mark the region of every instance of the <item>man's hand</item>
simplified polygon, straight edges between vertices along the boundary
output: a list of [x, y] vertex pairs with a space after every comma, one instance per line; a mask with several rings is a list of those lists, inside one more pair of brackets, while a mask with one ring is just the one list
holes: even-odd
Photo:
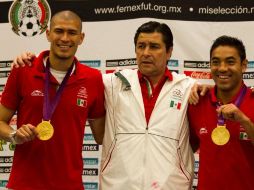
[[191, 92], [189, 98], [189, 104], [196, 105], [198, 103], [199, 99], [199, 95], [202, 96], [204, 96], [207, 92], [207, 91], [213, 87], [213, 85], [202, 84], [196, 83], [195, 83], [191, 90]]
[[26, 142], [32, 141], [38, 134], [37, 130], [36, 132], [36, 127], [30, 124], [24, 124], [26, 125], [22, 125], [17, 131], [15, 136], [15, 140], [17, 144], [22, 144]]
[[35, 58], [35, 54], [34, 54], [30, 52], [25, 52], [15, 58], [12, 63], [11, 66], [11, 68], [15, 68], [13, 67], [17, 68], [21, 66], [22, 67], [27, 66], [25, 65], [31, 66], [32, 64], [33, 59]]
[[247, 117], [245, 115], [237, 106], [231, 103], [232, 104], [228, 104], [222, 105], [216, 110], [218, 114], [223, 116], [224, 119], [227, 119], [232, 121], [236, 121], [240, 123], [246, 120]]
[[103, 141], [104, 134], [105, 128], [105, 117], [103, 116], [104, 117], [93, 119], [89, 119], [89, 123], [95, 140], [97, 144], [100, 144], [101, 145]]

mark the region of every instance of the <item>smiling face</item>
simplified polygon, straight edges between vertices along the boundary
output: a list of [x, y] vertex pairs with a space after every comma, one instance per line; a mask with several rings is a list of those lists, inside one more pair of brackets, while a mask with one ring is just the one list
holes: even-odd
[[57, 62], [58, 61], [68, 61], [72, 62], [75, 54], [79, 45], [81, 44], [84, 38], [84, 33], [81, 33], [81, 23], [79, 19], [75, 17], [70, 17], [69, 15], [65, 15], [65, 13], [61, 13], [63, 14], [58, 15], [53, 18], [51, 22], [50, 28], [51, 29], [46, 31], [48, 41], [51, 43], [50, 52], [50, 59]]
[[219, 94], [220, 92], [224, 93], [228, 93], [233, 96], [237, 93], [241, 86], [242, 82], [242, 75], [245, 71], [247, 66], [247, 61], [245, 58], [242, 62], [238, 51], [234, 46], [221, 45], [217, 47], [211, 52], [211, 71], [212, 77], [214, 81], [217, 86], [217, 90]]
[[162, 38], [162, 34], [158, 32], [154, 32], [152, 33], [140, 33], [137, 39], [136, 48], [135, 46], [136, 56], [137, 62], [139, 70], [141, 73], [149, 78], [153, 84], [156, 84], [161, 78], [164, 74], [167, 64], [167, 60], [171, 57], [172, 49], [171, 47], [167, 52], [165, 44]]

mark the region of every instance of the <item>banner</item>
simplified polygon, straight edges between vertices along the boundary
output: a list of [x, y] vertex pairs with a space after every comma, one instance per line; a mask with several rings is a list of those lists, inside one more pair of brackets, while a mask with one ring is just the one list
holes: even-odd
[[[176, 0], [172, 1], [162, 0], [153, 1], [145, 0], [137, 0], [133, 1], [129, 0], [108, 1], [90, 0], [83, 1], [79, 0], [57, 0], [53, 1], [48, 1], [49, 4], [53, 13], [60, 10], [69, 9], [73, 10], [81, 16], [82, 20], [89, 21], [100, 21], [119, 20], [148, 17], [153, 18], [176, 20], [195, 21], [211, 21], [215, 22], [232, 21], [253, 21], [254, 9], [254, 2], [250, 0], [240, 1], [207, 1], [197, 0], [193, 1], [183, 0]], [[0, 22], [8, 22], [8, 9], [13, 1], [9, 1], [0, 3], [0, 12], [3, 13], [3, 17], [0, 17]]]

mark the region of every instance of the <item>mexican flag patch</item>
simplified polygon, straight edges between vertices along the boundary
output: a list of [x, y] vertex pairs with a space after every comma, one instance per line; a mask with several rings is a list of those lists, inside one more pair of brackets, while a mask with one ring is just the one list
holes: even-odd
[[176, 100], [171, 100], [170, 103], [170, 107], [176, 109], [180, 110], [181, 106], [181, 102]]
[[77, 101], [77, 105], [81, 107], [84, 107], [85, 101], [86, 100], [78, 98]]
[[239, 139], [242, 140], [249, 140], [248, 136], [246, 132], [240, 132], [240, 134]]

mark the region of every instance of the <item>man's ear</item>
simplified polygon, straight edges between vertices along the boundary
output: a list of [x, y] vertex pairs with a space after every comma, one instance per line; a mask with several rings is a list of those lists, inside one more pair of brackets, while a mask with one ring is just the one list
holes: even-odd
[[50, 41], [49, 34], [50, 32], [48, 28], [46, 31], [46, 37], [48, 41], [49, 43]]
[[80, 46], [83, 42], [85, 37], [85, 33], [81, 33], [79, 44]]
[[168, 50], [167, 55], [167, 60], [169, 60], [172, 54], [173, 48], [174, 47], [170, 47]]
[[243, 60], [241, 64], [242, 64], [242, 73], [243, 73], [247, 70], [248, 60], [246, 59], [244, 60]]

